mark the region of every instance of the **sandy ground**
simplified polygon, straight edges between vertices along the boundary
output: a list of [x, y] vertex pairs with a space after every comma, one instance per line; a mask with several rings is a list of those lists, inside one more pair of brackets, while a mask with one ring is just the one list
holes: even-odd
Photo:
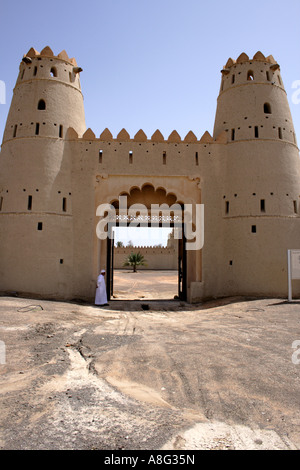
[[5, 346], [5, 363], [0, 365], [0, 449], [73, 449], [134, 450], [271, 449], [300, 449], [300, 365], [292, 362], [293, 342], [300, 339], [300, 307], [298, 303], [288, 304], [278, 299], [229, 299], [192, 306], [176, 301], [147, 301], [148, 311], [142, 309], [143, 301], [114, 301], [104, 308], [79, 303], [46, 301], [13, 297], [0, 297], [0, 339]]
[[145, 271], [139, 270], [135, 273], [130, 270], [114, 270], [114, 299], [121, 299], [137, 300], [142, 299], [174, 299], [174, 296], [178, 295], [178, 271]]

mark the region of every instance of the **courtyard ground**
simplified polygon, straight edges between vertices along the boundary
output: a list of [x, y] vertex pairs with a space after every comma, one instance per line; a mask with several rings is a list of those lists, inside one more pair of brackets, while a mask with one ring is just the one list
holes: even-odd
[[289, 304], [280, 299], [252, 299], [234, 298], [208, 302], [200, 305], [189, 305], [178, 301], [148, 300], [149, 301], [114, 300], [105, 309], [78, 302], [60, 302], [14, 297], [0, 297], [0, 339], [5, 346], [5, 363], [0, 365], [0, 449], [73, 449], [134, 450], [269, 449], [300, 449], [300, 367], [297, 352], [292, 346], [296, 340], [300, 340], [300, 306], [297, 302]]

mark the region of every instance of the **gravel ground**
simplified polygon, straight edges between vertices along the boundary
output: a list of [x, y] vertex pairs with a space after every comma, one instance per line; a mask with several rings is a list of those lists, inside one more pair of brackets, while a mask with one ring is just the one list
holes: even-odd
[[279, 299], [249, 299], [233, 298], [192, 306], [176, 301], [147, 301], [147, 303], [116, 300], [103, 309], [84, 303], [60, 302], [14, 297], [0, 297], [0, 339], [2, 347], [0, 370], [0, 449], [68, 449], [137, 450], [268, 449], [300, 449], [300, 347], [293, 349], [294, 342], [300, 339], [300, 305], [296, 302], [289, 304]]

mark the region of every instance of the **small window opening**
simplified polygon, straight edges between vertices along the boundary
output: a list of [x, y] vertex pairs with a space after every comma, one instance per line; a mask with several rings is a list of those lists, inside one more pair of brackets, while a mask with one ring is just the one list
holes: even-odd
[[40, 101], [39, 99], [38, 106], [38, 110], [45, 110], [46, 108], [46, 104], [44, 100], [42, 98]]
[[260, 202], [260, 206], [261, 212], [265, 212], [265, 201], [263, 198]]
[[72, 84], [72, 74], [73, 73], [69, 72], [69, 80]]
[[37, 75], [37, 71], [38, 69], [35, 65], [33, 75], [36, 76]]
[[15, 138], [17, 133], [17, 125], [15, 125], [14, 128], [13, 134], [13, 138]]
[[232, 129], [231, 132], [231, 140], [234, 141], [235, 139], [235, 129]]
[[131, 151], [129, 151], [129, 164], [132, 164], [133, 162], [133, 152]]
[[254, 75], [253, 71], [249, 70], [251, 71], [248, 71], [247, 78], [248, 81], [253, 81], [254, 79]]
[[225, 204], [225, 213], [228, 214], [229, 214], [229, 201], [226, 201]]
[[60, 264], [63, 264], [64, 262], [64, 260], [62, 259], [60, 259]]
[[64, 196], [62, 204], [62, 208], [63, 212], [66, 212], [67, 208], [67, 200]]
[[28, 198], [28, 204], [27, 208], [28, 210], [32, 210], [32, 195], [29, 195]]
[[266, 77], [268, 81], [271, 81], [270, 74], [270, 73], [268, 70], [266, 73]]
[[282, 129], [280, 126], [278, 129], [278, 135], [279, 139], [283, 139], [282, 130]]
[[258, 126], [255, 126], [255, 138], [258, 138], [259, 136], [259, 130]]
[[297, 214], [298, 214], [298, 205], [296, 200], [294, 200], [293, 203], [294, 209], [294, 213]]
[[167, 156], [166, 152], [163, 152], [163, 165], [166, 165], [166, 160]]
[[101, 150], [99, 150], [99, 164], [102, 164], [103, 151]]
[[233, 261], [231, 259], [229, 262], [230, 267], [231, 266], [233, 265]]
[[265, 103], [264, 106], [264, 113], [267, 114], [272, 114], [271, 105], [269, 103]]
[[195, 161], [197, 167], [199, 164], [198, 153], [197, 151], [195, 154]]
[[252, 233], [256, 233], [257, 232], [256, 225], [252, 225], [251, 229]]
[[236, 83], [235, 82], [235, 74], [233, 74], [232, 77], [232, 84]]
[[57, 77], [57, 69], [54, 67], [52, 67], [50, 71], [50, 76], [53, 77]]
[[59, 128], [59, 137], [62, 138], [63, 136], [63, 125], [60, 125]]
[[40, 127], [39, 123], [36, 123], [35, 134], [35, 135], [39, 135], [39, 127]]
[[38, 222], [37, 229], [38, 231], [42, 231], [43, 229], [43, 223], [42, 222]]

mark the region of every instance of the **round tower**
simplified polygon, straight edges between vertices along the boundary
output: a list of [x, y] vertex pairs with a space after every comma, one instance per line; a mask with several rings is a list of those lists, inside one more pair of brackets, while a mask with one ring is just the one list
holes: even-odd
[[227, 149], [222, 162], [222, 171], [220, 201], [223, 216], [224, 254], [222, 275], [224, 280], [222, 288], [229, 294], [243, 294], [287, 296], [287, 249], [300, 247], [299, 217], [300, 177], [299, 152], [290, 110], [280, 71], [280, 67], [272, 56], [266, 57], [259, 51], [251, 60], [244, 52], [235, 62], [230, 58], [222, 71], [221, 89], [218, 100], [214, 131], [215, 139], [222, 131], [226, 131], [228, 138]]
[[64, 50], [56, 57], [48, 46], [39, 53], [32, 48], [22, 59], [2, 142], [0, 165], [0, 243], [1, 256], [0, 277], [1, 291], [12, 291], [49, 296], [67, 297], [72, 288], [72, 202], [71, 163], [64, 153], [66, 130], [72, 126], [80, 136], [86, 131], [83, 101], [79, 77], [81, 70], [77, 65], [75, 59], [70, 59]]

